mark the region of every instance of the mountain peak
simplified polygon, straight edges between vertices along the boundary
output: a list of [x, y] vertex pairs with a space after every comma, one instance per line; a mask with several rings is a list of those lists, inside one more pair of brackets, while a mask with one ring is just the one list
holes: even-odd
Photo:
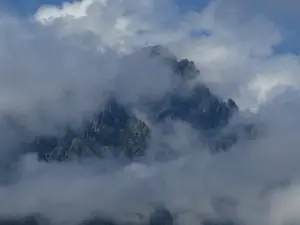
[[[31, 145], [40, 156], [41, 159], [47, 160], [69, 160], [74, 158], [89, 157], [105, 157], [109, 155], [115, 157], [124, 156], [130, 159], [145, 155], [148, 143], [151, 139], [151, 130], [148, 125], [134, 114], [133, 110], [124, 105], [115, 98], [110, 98], [107, 102], [103, 110], [96, 114], [94, 118], [85, 124], [81, 132], [69, 130], [63, 137], [38, 137]], [[180, 120], [186, 122], [202, 133], [214, 131], [214, 133], [226, 126], [233, 115], [238, 112], [238, 107], [234, 101], [230, 98], [227, 102], [222, 100], [215, 95], [203, 84], [199, 84], [185, 90], [188, 82], [198, 76], [200, 72], [193, 62], [186, 59], [178, 61], [174, 55], [168, 49], [158, 44], [157, 46], [147, 47], [140, 51], [147, 51], [150, 57], [158, 57], [158, 59], [167, 60], [166, 62], [174, 72], [174, 76], [180, 77], [181, 84], [172, 91], [165, 94], [162, 99], [158, 99], [151, 103], [150, 112], [154, 116], [152, 123], [162, 123], [167, 120]]]

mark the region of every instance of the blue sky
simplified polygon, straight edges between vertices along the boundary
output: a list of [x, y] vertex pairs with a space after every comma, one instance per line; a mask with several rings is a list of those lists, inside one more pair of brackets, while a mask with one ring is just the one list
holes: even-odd
[[[286, 14], [283, 16], [276, 16], [272, 18], [276, 21], [277, 25], [279, 25], [283, 30], [285, 34], [286, 38], [285, 42], [279, 46], [276, 47], [276, 51], [283, 52], [291, 52], [299, 54], [300, 50], [300, 46], [295, 43], [299, 43], [298, 39], [298, 35], [300, 31], [298, 22], [295, 24], [292, 23], [294, 20], [287, 19]], [[1, 7], [19, 15], [26, 16], [34, 13], [41, 5], [50, 4], [58, 5], [62, 3], [67, 1], [71, 2], [75, 0], [0, 0], [0, 7]], [[192, 9], [195, 10], [199, 10], [207, 5], [211, 0], [175, 0], [183, 11]], [[259, 10], [256, 7], [255, 11]]]
[[[22, 0], [1, 0], [0, 2], [0, 6], [9, 8], [11, 11], [16, 12], [20, 14], [26, 15], [31, 14], [37, 10], [41, 5], [48, 4], [55, 4], [57, 5], [63, 2], [71, 2], [75, 0]], [[183, 0], [185, 1], [180, 0], [176, 0], [181, 8], [182, 10], [195, 9], [200, 9], [204, 7], [210, 0]]]
[[1, 0], [1, 6], [9, 9], [10, 10], [19, 14], [27, 15], [32, 13], [36, 11], [41, 5], [48, 4], [57, 4], [57, 5], [63, 2], [70, 1], [72, 0], [25, 0], [27, 1], [21, 0]]

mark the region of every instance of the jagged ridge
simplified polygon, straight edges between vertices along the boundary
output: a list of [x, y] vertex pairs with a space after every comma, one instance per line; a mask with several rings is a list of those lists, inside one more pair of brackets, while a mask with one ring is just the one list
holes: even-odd
[[[105, 109], [95, 116], [93, 120], [87, 122], [82, 132], [72, 130], [68, 130], [63, 137], [38, 137], [31, 143], [30, 147], [39, 154], [40, 158], [47, 161], [56, 160], [60, 161], [70, 159], [76, 157], [88, 157], [92, 156], [103, 157], [110, 155], [116, 157], [121, 155], [131, 159], [144, 155], [148, 145], [147, 144], [151, 136], [151, 131], [144, 121], [137, 118], [132, 111], [120, 103], [116, 98], [112, 97], [107, 103]], [[213, 94], [207, 87], [202, 84], [198, 84], [191, 88], [188, 86], [190, 81], [200, 74], [194, 63], [186, 59], [178, 61], [171, 53], [161, 46], [155, 46], [146, 48], [150, 57], [159, 57], [172, 67], [175, 76], [180, 79], [180, 84], [174, 88], [174, 91], [166, 94], [163, 99], [148, 103], [152, 113], [154, 122], [159, 123], [172, 119], [178, 119], [189, 123], [196, 129], [204, 133], [215, 135], [220, 130], [227, 125], [232, 116], [238, 112], [238, 107], [234, 101], [230, 98], [226, 103]], [[224, 143], [222, 139], [214, 140], [216, 148], [226, 149], [237, 141], [237, 136], [233, 133], [229, 137], [228, 134]], [[181, 91], [181, 88], [190, 90]]]

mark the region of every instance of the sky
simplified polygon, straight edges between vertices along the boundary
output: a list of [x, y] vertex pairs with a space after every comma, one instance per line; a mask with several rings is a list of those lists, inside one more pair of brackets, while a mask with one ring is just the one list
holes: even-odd
[[[276, 51], [281, 52], [292, 52], [297, 54], [300, 53], [300, 44], [297, 37], [300, 32], [299, 25], [295, 20], [298, 20], [294, 17], [298, 14], [296, 10], [300, 6], [293, 2], [297, 2], [292, 0], [287, 1], [286, 7], [274, 2], [270, 1], [265, 1], [261, 3], [258, 1], [252, 1], [250, 4], [245, 0], [240, 1], [244, 3], [245, 1], [249, 11], [254, 11], [265, 14], [272, 17], [280, 26], [283, 32], [286, 37], [284, 41], [280, 45], [276, 46]], [[75, 1], [73, 0], [30, 0], [26, 1], [20, 0], [3, 0], [0, 2], [0, 6], [20, 16], [28, 16], [34, 14], [41, 6], [46, 5], [61, 5], [62, 3]], [[192, 10], [202, 10], [212, 0], [175, 0], [181, 11]], [[288, 11], [293, 11], [282, 15], [280, 11]], [[296, 5], [296, 7], [290, 7], [287, 5]], [[280, 5], [276, 7], [273, 5]], [[228, 2], [232, 0], [226, 1]]]
[[10, 1], [12, 0], [4, 0], [0, 3], [4, 8], [4, 6], [15, 12], [19, 13], [24, 15], [25, 13], [27, 15], [35, 12], [41, 5], [48, 4], [55, 4], [57, 5], [67, 1], [57, 0], [27, 0], [29, 1], [16, 0]]
[[[64, 2], [71, 2], [75, 0], [30, 0], [26, 1], [18, 0], [2, 0], [0, 4], [7, 7], [11, 10], [16, 12], [20, 14], [26, 15], [30, 14], [34, 12], [41, 6], [47, 4], [51, 4], [58, 5]], [[196, 9], [200, 9], [204, 7], [210, 0], [198, 0], [200, 1], [192, 0], [185, 0], [187, 1], [178, 0], [178, 3], [182, 9], [183, 10], [192, 9], [190, 8]]]
[[[58, 2], [46, 6], [45, 2], [11, 1], [2, 2], [3, 8], [0, 19], [0, 98], [0, 159], [5, 160], [21, 135], [14, 133], [15, 124], [7, 122], [8, 118], [27, 131], [29, 138], [40, 135], [60, 135], [62, 126], [80, 126], [83, 120], [97, 111], [111, 91], [116, 93], [122, 103], [136, 105], [142, 97], [159, 98], [173, 88], [172, 70], [159, 60], [150, 60], [147, 54], [138, 50], [146, 45], [161, 44], [169, 48], [178, 59], [187, 58], [194, 61], [200, 72], [191, 84], [205, 84], [222, 99], [232, 98], [239, 106], [242, 120], [255, 122], [258, 126], [258, 139], [241, 142], [228, 152], [211, 155], [200, 145], [196, 130], [181, 121], [171, 121], [170, 135], [164, 140], [183, 156], [178, 159], [162, 164], [149, 157], [147, 163], [133, 163], [124, 167], [117, 167], [111, 162], [98, 162], [45, 163], [38, 161], [35, 155], [27, 154], [20, 158], [13, 174], [14, 182], [7, 185], [0, 185], [0, 217], [16, 218], [37, 213], [50, 217], [60, 224], [67, 222], [78, 222], [101, 210], [117, 218], [138, 212], [149, 213], [149, 204], [153, 200], [163, 204], [178, 216], [179, 224], [199, 224], [199, 218], [204, 214], [235, 217], [247, 225], [263, 224], [268, 225], [299, 224], [300, 216], [299, 116], [300, 112], [300, 57], [298, 53], [299, 0], [212, 0], [199, 11], [197, 5], [169, 0], [85, 0], [60, 7]], [[228, 210], [215, 209], [212, 201], [219, 196], [232, 198], [237, 203]], [[164, 147], [154, 138], [150, 143], [153, 151], [159, 151]], [[149, 122], [156, 133], [160, 136], [160, 127]], [[136, 112], [140, 116], [148, 117], [146, 112]], [[108, 173], [100, 173], [102, 165]]]

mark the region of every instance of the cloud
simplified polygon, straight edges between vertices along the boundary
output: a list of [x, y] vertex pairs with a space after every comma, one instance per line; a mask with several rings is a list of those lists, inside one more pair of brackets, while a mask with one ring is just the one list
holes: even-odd
[[[37, 161], [34, 156], [28, 155], [20, 160], [14, 174], [15, 182], [0, 186], [0, 215], [4, 217], [16, 217], [39, 213], [58, 222], [78, 222], [94, 213], [107, 214], [122, 220], [136, 218], [136, 212], [147, 215], [153, 210], [152, 203], [163, 203], [181, 223], [196, 224], [207, 216], [231, 216], [248, 224], [283, 224], [298, 221], [298, 196], [299, 120], [299, 56], [291, 53], [278, 54], [274, 48], [285, 40], [280, 27], [269, 13], [262, 10], [260, 14], [243, 13], [250, 3], [246, 1], [214, 1], [200, 12], [180, 12], [177, 5], [170, 1], [148, 0], [138, 1], [124, 0], [84, 0], [79, 2], [67, 3], [60, 6], [44, 6], [31, 18], [19, 18], [3, 15], [0, 20], [0, 116], [5, 119], [8, 115], [34, 134], [57, 133], [60, 127], [68, 125], [80, 126], [81, 121], [97, 111], [111, 91], [117, 94], [124, 103], [137, 103], [142, 96], [158, 98], [174, 86], [170, 69], [157, 60], [147, 58], [143, 52], [135, 50], [148, 44], [163, 44], [170, 48], [178, 58], [186, 57], [195, 61], [201, 70], [199, 82], [203, 82], [223, 98], [233, 97], [241, 107], [243, 115], [248, 110], [254, 111], [250, 119], [261, 125], [259, 138], [253, 141], [239, 143], [229, 152], [210, 155], [203, 148], [194, 129], [185, 124], [173, 123], [173, 132], [164, 140], [181, 154], [181, 158], [161, 164], [150, 157], [143, 162], [124, 166], [112, 161], [77, 163], [47, 164]], [[212, 200], [221, 196], [234, 199], [235, 203], [228, 212], [215, 208]], [[10, 149], [15, 136], [5, 137], [10, 125], [3, 124], [2, 149]], [[284, 14], [287, 9], [293, 10], [297, 3], [289, 1], [280, 13]], [[154, 138], [151, 147], [158, 152], [160, 147]], [[265, 7], [271, 3], [264, 0]], [[276, 6], [267, 6], [270, 11]]]
[[[297, 64], [297, 57], [288, 54], [276, 55], [276, 57], [269, 57], [275, 54], [274, 48], [285, 40], [280, 28], [272, 21], [268, 19], [267, 14], [251, 14], [244, 16], [243, 10], [247, 3], [242, 4], [231, 1], [227, 3], [220, 1], [214, 1], [199, 13], [190, 11], [182, 14], [174, 3], [170, 1], [160, 2], [154, 0], [144, 1], [133, 5], [131, 1], [115, 1], [83, 1], [72, 5], [67, 3], [61, 7], [45, 7], [40, 9], [35, 16], [38, 21], [50, 25], [56, 24], [59, 28], [61, 35], [70, 35], [78, 33], [92, 32], [98, 39], [98, 48], [108, 47], [127, 52], [147, 44], [163, 44], [169, 47], [179, 57], [186, 57], [195, 61], [202, 70], [202, 81], [213, 82], [213, 87], [221, 82], [222, 86], [214, 88], [220, 95], [235, 98], [242, 108], [256, 110], [265, 100], [264, 93], [268, 93], [270, 89], [264, 85], [264, 81], [272, 83], [274, 88], [279, 89], [292, 86], [298, 86], [297, 74], [299, 69]], [[283, 65], [285, 76], [278, 75], [280, 69], [274, 68]], [[277, 69], [276, 73], [270, 72]], [[80, 9], [80, 13], [76, 12]]]
[[125, 103], [133, 103], [144, 96], [160, 96], [171, 88], [173, 80], [170, 68], [159, 60], [147, 58], [147, 53], [141, 52], [131, 55], [120, 55], [118, 51], [108, 49], [104, 52], [97, 51], [93, 43], [84, 35], [77, 37], [60, 37], [53, 28], [46, 28], [34, 22], [26, 21], [4, 15], [0, 22], [0, 26], [3, 32], [0, 36], [1, 55], [0, 60], [0, 88], [0, 118], [5, 119], [10, 118], [21, 126], [25, 127], [30, 131], [41, 134], [43, 131], [47, 133], [56, 132], [60, 127], [71, 126], [79, 126], [83, 120], [88, 118], [103, 106], [110, 92], [114, 92]]
[[243, 7], [243, 9], [249, 12], [255, 12], [267, 14], [270, 16], [277, 16], [284, 15], [289, 17], [290, 16], [299, 16], [295, 13], [299, 10], [300, 6], [299, 2], [295, 0], [289, 0], [285, 1], [281, 0], [277, 0], [273, 1], [271, 0], [255, 1], [257, 0], [252, 1], [246, 0], [239, 1], [233, 0], [229, 0], [235, 4], [239, 4], [239, 6]]

